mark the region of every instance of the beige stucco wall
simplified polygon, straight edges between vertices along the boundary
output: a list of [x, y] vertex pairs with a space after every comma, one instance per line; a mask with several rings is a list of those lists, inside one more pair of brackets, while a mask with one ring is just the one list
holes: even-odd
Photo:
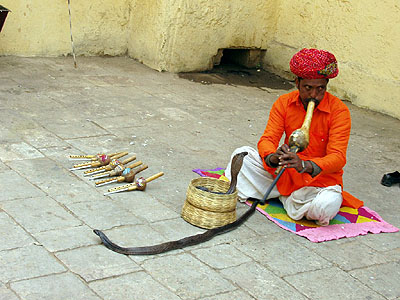
[[268, 39], [272, 38], [275, 29], [276, 1], [254, 0], [248, 0], [244, 2], [240, 0], [216, 0], [212, 1], [204, 0], [190, 1], [180, 0], [178, 1], [169, 1], [171, 10], [165, 24], [168, 24], [168, 40], [164, 48], [165, 63], [160, 67], [172, 71], [186, 71], [211, 69], [213, 65], [213, 58], [217, 53], [219, 48], [236, 48], [241, 47], [266, 49]]
[[289, 71], [288, 62], [294, 53], [304, 47], [314, 47], [326, 49], [333, 52], [339, 61], [339, 76], [331, 81], [329, 85], [331, 90], [340, 97], [349, 100], [359, 106], [368, 108], [400, 118], [400, 101], [397, 97], [400, 92], [400, 57], [399, 53], [400, 45], [400, 2], [396, 0], [324, 0], [311, 0], [305, 1], [281, 0], [280, 14], [274, 38], [268, 46], [268, 50], [265, 59], [265, 65], [280, 71]]
[[[194, 1], [180, 0], [104, 0], [71, 0], [72, 28], [76, 55], [119, 55], [127, 53], [132, 57], [158, 70], [165, 70], [173, 72], [212, 69], [212, 57], [217, 54], [218, 48], [242, 47], [266, 49], [268, 39], [272, 38], [275, 31], [277, 0], [248, 0], [244, 2], [240, 0], [198, 0]], [[1, 4], [11, 10], [0, 36], [0, 55], [47, 56], [65, 55], [71, 53], [68, 7], [67, 0], [3, 0]]]
[[166, 70], [172, 72], [207, 70], [213, 67], [213, 56], [217, 55], [218, 49], [241, 47], [266, 49], [268, 39], [273, 37], [276, 14], [277, 0], [266, 1], [262, 0], [247, 0], [245, 4], [242, 0], [216, 0], [212, 1], [206, 0], [189, 1], [185, 0], [151, 0], [147, 1], [131, 0], [131, 23], [129, 43], [129, 55], [158, 70]]
[[[39, 56], [55, 56], [66, 55], [71, 52], [68, 6], [67, 0], [2, 0], [1, 4], [10, 10], [0, 36], [0, 55]], [[82, 55], [120, 55], [127, 53], [127, 42], [129, 17], [128, 0], [114, 0], [110, 1], [94, 0], [71, 0], [71, 10], [74, 42], [76, 53]]]
[[144, 1], [140, 0], [132, 0], [130, 3], [130, 23], [128, 35], [128, 55], [140, 61], [154, 69], [161, 70], [160, 66], [162, 61], [164, 60], [160, 50], [165, 42], [166, 38], [165, 27], [165, 16], [169, 10], [169, 9], [165, 0], [148, 0]]
[[[262, 66], [290, 78], [288, 62], [294, 53], [304, 47], [316, 47], [332, 51], [339, 61], [340, 75], [329, 83], [331, 92], [360, 106], [365, 107], [400, 118], [400, 102], [396, 97], [400, 92], [400, 57], [397, 52], [400, 47], [400, 2], [396, 0], [323, 0], [170, 0], [71, 0], [73, 33], [77, 55], [128, 55], [155, 69], [173, 72], [207, 70], [213, 67], [213, 58], [220, 48], [254, 48], [267, 50]], [[55, 56], [71, 54], [67, 0], [2, 0], [2, 5], [12, 10], [0, 35], [0, 55], [43, 56]]]

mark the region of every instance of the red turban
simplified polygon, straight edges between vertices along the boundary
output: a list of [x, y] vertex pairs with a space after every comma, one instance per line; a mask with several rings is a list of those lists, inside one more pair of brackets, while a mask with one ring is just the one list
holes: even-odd
[[304, 48], [293, 56], [290, 62], [290, 68], [293, 73], [297, 76], [306, 79], [335, 78], [338, 74], [338, 69], [337, 62], [335, 56], [331, 53], [327, 51], [315, 49], [308, 49]]

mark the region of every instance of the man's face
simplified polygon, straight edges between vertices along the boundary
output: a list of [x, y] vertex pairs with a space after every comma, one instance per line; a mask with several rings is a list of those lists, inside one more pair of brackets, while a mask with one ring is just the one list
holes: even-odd
[[305, 106], [307, 105], [310, 98], [314, 98], [315, 99], [319, 102], [315, 104], [318, 104], [323, 98], [325, 94], [327, 86], [328, 80], [326, 79], [296, 79], [296, 85], [299, 91], [299, 95], [302, 102]]

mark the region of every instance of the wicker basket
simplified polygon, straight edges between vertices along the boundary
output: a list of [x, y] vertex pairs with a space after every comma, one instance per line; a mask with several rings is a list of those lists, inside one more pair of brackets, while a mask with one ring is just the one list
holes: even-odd
[[200, 177], [192, 180], [188, 188], [185, 202], [182, 209], [182, 218], [191, 224], [199, 227], [209, 229], [222, 226], [234, 222], [236, 218], [237, 191], [231, 194], [217, 194], [201, 190], [195, 187], [197, 186], [201, 186], [206, 188], [211, 191], [224, 193], [228, 190], [230, 183], [219, 179], [207, 177]]

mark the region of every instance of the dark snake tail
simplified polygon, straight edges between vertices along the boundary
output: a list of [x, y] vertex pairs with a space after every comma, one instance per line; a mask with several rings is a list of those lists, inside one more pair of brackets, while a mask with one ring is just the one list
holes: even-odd
[[173, 241], [151, 246], [135, 247], [131, 247], [127, 248], [121, 247], [114, 243], [101, 231], [97, 229], [93, 230], [95, 234], [99, 236], [103, 244], [109, 249], [115, 252], [127, 255], [151, 255], [158, 254], [202, 243], [209, 240], [215, 236], [232, 230], [238, 227], [245, 221], [254, 213], [259, 200], [253, 199], [255, 200], [252, 205], [242, 216], [232, 223], [219, 227], [208, 230], [203, 233], [183, 238], [179, 240]]

